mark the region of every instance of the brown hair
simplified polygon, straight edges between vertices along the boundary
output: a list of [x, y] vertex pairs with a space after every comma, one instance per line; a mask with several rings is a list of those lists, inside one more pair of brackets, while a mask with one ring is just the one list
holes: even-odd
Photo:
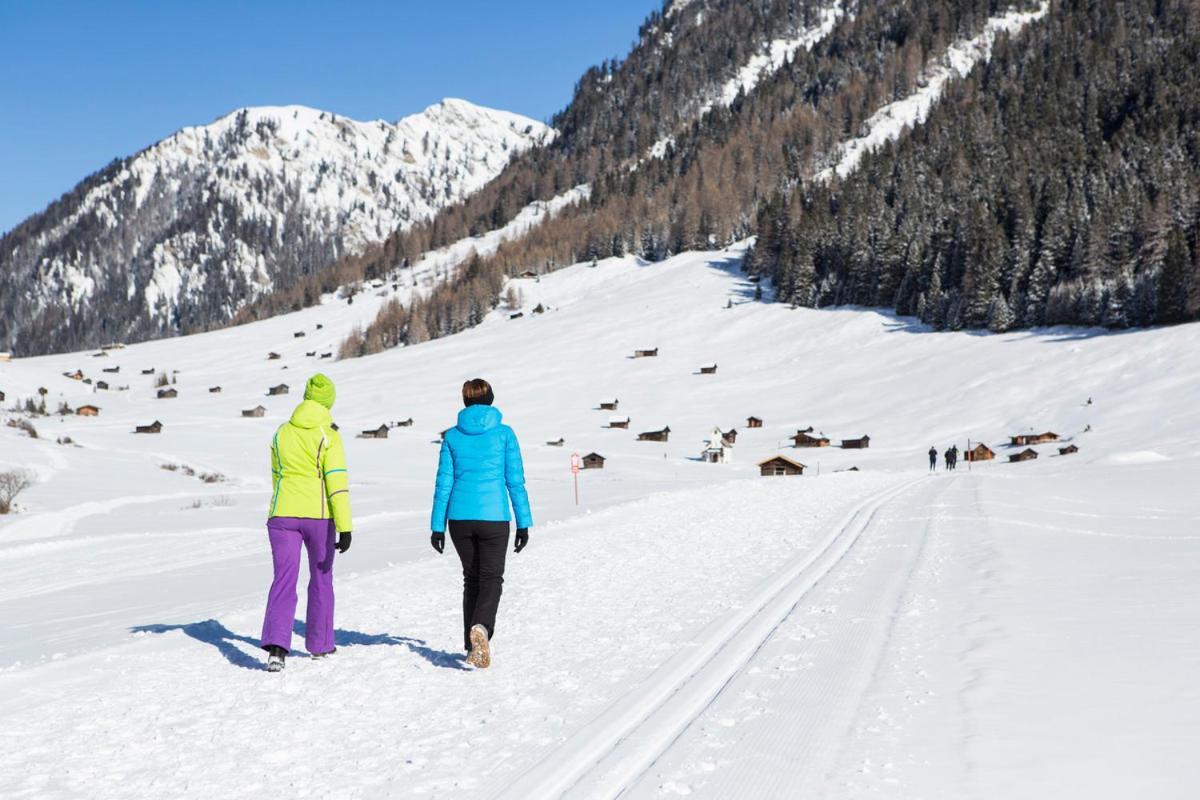
[[494, 394], [491, 385], [485, 380], [481, 378], [476, 378], [467, 381], [463, 384], [462, 393], [464, 405], [469, 406], [481, 404], [486, 405], [492, 405], [494, 398]]

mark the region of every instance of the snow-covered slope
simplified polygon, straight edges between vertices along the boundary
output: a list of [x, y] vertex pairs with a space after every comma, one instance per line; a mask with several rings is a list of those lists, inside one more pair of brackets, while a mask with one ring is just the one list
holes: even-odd
[[[0, 469], [26, 465], [40, 480], [0, 522], [0, 780], [6, 798], [220, 796], [290, 788], [323, 796], [667, 797], [988, 797], [1196, 795], [1194, 669], [1200, 650], [1187, 631], [1200, 598], [1200, 506], [1191, 487], [1200, 471], [1200, 325], [1121, 333], [1061, 328], [997, 336], [932, 332], [906, 319], [851, 308], [816, 311], [754, 302], [734, 251], [683, 254], [658, 264], [616, 258], [515, 282], [525, 299], [521, 319], [502, 308], [469, 332], [348, 362], [320, 361], [379, 299], [372, 293], [229, 330], [129, 346], [99, 359], [85, 353], [0, 362], [6, 407], [46, 386], [48, 405], [96, 403], [100, 417], [35, 418], [39, 440], [0, 425]], [[293, 657], [282, 677], [264, 674], [256, 644], [270, 563], [262, 528], [269, 487], [266, 446], [307, 375], [320, 367], [337, 381], [355, 513], [355, 546], [338, 560], [338, 655], [332, 663]], [[464, 671], [458, 643], [458, 561], [428, 550], [427, 517], [439, 432], [453, 422], [461, 380], [482, 374], [496, 385], [497, 404], [521, 437], [535, 519], [531, 546], [510, 560], [492, 670]], [[989, 442], [999, 460], [928, 475], [926, 449]], [[1007, 463], [1009, 435], [1051, 428], [1062, 437], [1031, 463]], [[792, 449], [788, 436], [811, 425], [835, 440], [870, 434], [868, 450]], [[732, 464], [703, 464], [697, 459], [714, 426], [739, 430]], [[804, 477], [760, 478], [754, 462], [781, 453], [809, 465]], [[606, 455], [605, 469], [583, 471], [574, 505], [570, 452]], [[150, 368], [177, 374], [178, 399], [156, 400]], [[609, 429], [598, 401], [615, 395], [631, 429]], [[129, 391], [95, 391], [60, 374], [77, 368]], [[386, 440], [352, 438], [357, 431], [413, 417]], [[670, 425], [669, 443], [636, 442], [636, 433]], [[225, 477], [209, 485], [167, 464]], [[291, 384], [290, 396], [264, 396], [278, 382]], [[160, 435], [130, 433], [157, 418]], [[659, 348], [658, 358], [630, 358], [641, 347]], [[261, 402], [264, 419], [239, 416]]]
[[25, 351], [50, 348], [52, 343], [27, 341], [34, 319], [48, 311], [104, 319], [107, 338], [223, 321], [250, 298], [321, 268], [343, 254], [355, 252], [473, 193], [498, 173], [515, 153], [549, 139], [553, 132], [535, 120], [450, 99], [396, 122], [360, 122], [302, 106], [241, 108], [208, 125], [186, 128], [132, 157], [109, 166], [44, 212], [15, 229], [0, 245], [0, 271], [6, 288], [23, 299], [4, 311], [8, 329], [1, 342]]

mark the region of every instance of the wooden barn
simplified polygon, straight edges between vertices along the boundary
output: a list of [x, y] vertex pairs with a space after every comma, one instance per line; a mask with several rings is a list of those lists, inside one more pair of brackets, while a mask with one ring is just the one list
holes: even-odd
[[76, 371], [72, 372], [63, 373], [65, 377], [75, 380], [79, 381], [83, 380], [84, 375], [83, 375], [82, 371], [77, 369]]
[[[730, 430], [722, 432], [722, 436], [731, 444], [735, 444], [737, 439], [738, 433], [735, 428]], [[720, 430], [719, 428], [716, 430]]]
[[158, 399], [175, 399], [178, 395], [178, 391], [173, 387], [167, 387], [158, 390], [156, 394]]
[[1009, 455], [1009, 462], [1022, 462], [1036, 459], [1038, 457], [1038, 453], [1031, 448], [1027, 448], [1019, 453]]
[[156, 369], [152, 368], [140, 370], [142, 375], [154, 375]]
[[557, 440], [551, 441], [547, 441], [546, 444], [547, 446], [558, 447], [563, 447], [565, 444], [565, 437], [561, 437]]
[[98, 390], [109, 390], [110, 386], [108, 382], [104, 381], [97, 381], [94, 387]]
[[148, 425], [136, 426], [134, 433], [137, 434], [159, 434], [163, 427], [162, 423], [156, 420], [156, 421]]
[[318, 357], [321, 359], [327, 359], [332, 358], [332, 352], [325, 352], [327, 353], [323, 353]]
[[753, 416], [747, 417], [746, 428], [763, 428], [763, 419]]
[[546, 309], [542, 303], [538, 303], [532, 311], [532, 314], [541, 314], [545, 313]]
[[817, 447], [829, 447], [831, 443], [830, 439], [822, 434], [813, 434], [813, 427], [803, 430], [799, 430], [794, 436], [790, 437], [793, 441], [793, 446], [798, 448]]
[[1034, 433], [1015, 435], [1010, 438], [1010, 446], [1024, 446], [1049, 442], [1057, 441], [1059, 437], [1056, 433], [1049, 431], [1039, 433]]
[[359, 435], [359, 438], [363, 438], [384, 439], [388, 438], [389, 432], [389, 428], [385, 423], [375, 429], [362, 431]]
[[603, 400], [599, 403], [599, 410], [610, 410], [614, 411], [618, 409], [619, 404], [619, 400], [615, 398], [611, 399]]
[[259, 405], [251, 409], [242, 410], [241, 416], [247, 418], [260, 418], [265, 416], [266, 408], [261, 405]]
[[305, 353], [306, 357], [316, 357], [317, 354], [316, 351], [310, 351]]
[[1064, 447], [1060, 447], [1058, 451], [1060, 455], [1067, 455], [1077, 453], [1079, 450], [1078, 445], [1070, 444]]
[[861, 437], [849, 439], [843, 439], [841, 443], [841, 448], [846, 449], [865, 449], [869, 447], [870, 443], [870, 437], [866, 435], [861, 436]]
[[222, 386], [214, 386], [209, 388], [209, 393], [222, 393]]
[[606, 459], [596, 452], [592, 452], [582, 457], [582, 469], [603, 469]]
[[103, 368], [101, 371], [105, 373], [116, 374], [120, 372], [120, 365], [110, 368]]
[[656, 347], [652, 349], [638, 349], [634, 351], [634, 358], [656, 357], [658, 354], [658, 348]]
[[409, 417], [408, 419], [396, 422], [395, 425], [397, 427], [411, 427], [413, 424], [413, 418]]
[[92, 417], [99, 416], [101, 409], [94, 405], [84, 405], [77, 408], [75, 412], [77, 416], [83, 416]]
[[6, 400], [6, 396], [4, 392], [0, 390], [0, 402], [4, 402]]
[[610, 417], [607, 428], [611, 428], [628, 429], [630, 424], [630, 418], [626, 416], [624, 417]]
[[778, 455], [759, 462], [760, 476], [777, 476], [802, 475], [806, 466], [785, 456]]
[[303, 338], [307, 335], [305, 331], [297, 331], [293, 334], [294, 338]]
[[648, 431], [640, 433], [637, 438], [638, 441], [647, 441], [666, 442], [669, 440], [670, 428], [667, 426], [662, 429], [654, 431]]
[[699, 368], [699, 374], [716, 374], [718, 365], [715, 363], [708, 364], [702, 365]]
[[969, 462], [982, 461], [989, 461], [994, 459], [996, 454], [993, 450], [983, 443], [980, 443], [972, 448], [968, 449], [964, 452], [964, 459]]
[[518, 311], [509, 315], [509, 319], [512, 320], [523, 318], [524, 313]]
[[268, 360], [279, 360], [282, 356], [278, 353], [274, 352], [270, 352], [268, 355]]
[[274, 396], [285, 395], [289, 393], [289, 388], [287, 384], [279, 384], [268, 389], [267, 396]]

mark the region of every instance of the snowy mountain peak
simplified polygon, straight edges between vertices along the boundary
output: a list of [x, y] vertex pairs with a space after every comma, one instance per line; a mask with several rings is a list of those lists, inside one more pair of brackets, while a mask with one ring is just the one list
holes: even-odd
[[[0, 323], [0, 347], [32, 352], [71, 345], [84, 346], [105, 327], [103, 338], [161, 335], [225, 321], [246, 301], [323, 268], [345, 254], [357, 252], [473, 193], [495, 176], [515, 154], [553, 136], [547, 125], [517, 114], [482, 107], [460, 99], [447, 99], [397, 121], [363, 121], [300, 105], [245, 107], [205, 125], [188, 127], [90, 177], [42, 213], [31, 218], [0, 240], [0, 272], [15, 291]], [[60, 339], [63, 326], [73, 331], [69, 342]]]

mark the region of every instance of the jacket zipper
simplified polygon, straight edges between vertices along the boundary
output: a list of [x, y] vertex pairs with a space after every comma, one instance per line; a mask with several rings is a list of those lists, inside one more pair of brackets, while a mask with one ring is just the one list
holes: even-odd
[[320, 485], [319, 490], [321, 498], [321, 518], [323, 521], [326, 517], [325, 513], [326, 497], [321, 461], [321, 454], [325, 441], [325, 435], [322, 427], [322, 439], [318, 446], [316, 462], [317, 474]]

